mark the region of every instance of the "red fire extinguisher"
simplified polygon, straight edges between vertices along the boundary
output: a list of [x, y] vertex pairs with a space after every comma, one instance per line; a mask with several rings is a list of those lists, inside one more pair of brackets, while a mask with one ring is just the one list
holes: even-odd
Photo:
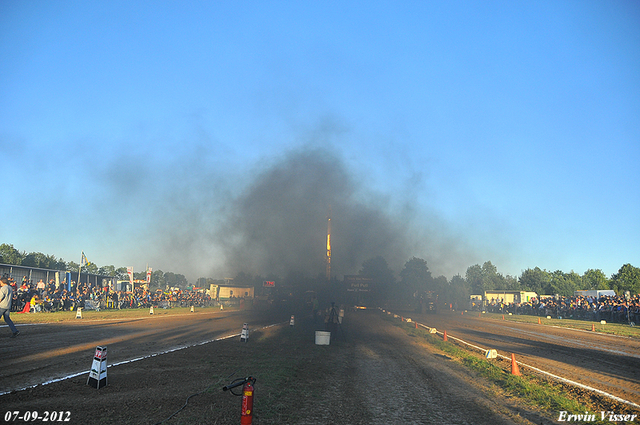
[[244, 384], [242, 390], [241, 425], [251, 425], [253, 416], [253, 405], [254, 387], [255, 379], [250, 377]]
[[[242, 396], [241, 413], [241, 425], [251, 425], [253, 417], [253, 407], [254, 387], [256, 380], [254, 377], [248, 376], [250, 377], [236, 379], [230, 384], [224, 387], [223, 386], [223, 391], [230, 390], [231, 393], [237, 396]], [[232, 389], [241, 385], [242, 385], [242, 393], [235, 393]]]

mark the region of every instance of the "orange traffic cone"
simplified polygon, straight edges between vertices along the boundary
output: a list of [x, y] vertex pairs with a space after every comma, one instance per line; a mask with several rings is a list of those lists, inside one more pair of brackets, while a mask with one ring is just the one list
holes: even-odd
[[521, 376], [521, 371], [520, 373], [518, 365], [515, 359], [515, 355], [516, 354], [512, 353], [511, 358], [512, 363], [511, 366], [511, 373], [512, 375]]
[[592, 324], [592, 331], [595, 331], [595, 324]]
[[541, 324], [541, 320], [538, 316], [538, 324]]
[[418, 326], [417, 322], [415, 322], [415, 323], [415, 327], [417, 330]]
[[503, 314], [502, 316], [502, 320], [505, 320], [505, 318]]
[[465, 314], [463, 313], [465, 312], [461, 312], [461, 315]]
[[479, 319], [481, 317], [481, 313], [479, 313], [478, 315]]
[[447, 334], [446, 330], [445, 329], [443, 337], [443, 341], [448, 341]]

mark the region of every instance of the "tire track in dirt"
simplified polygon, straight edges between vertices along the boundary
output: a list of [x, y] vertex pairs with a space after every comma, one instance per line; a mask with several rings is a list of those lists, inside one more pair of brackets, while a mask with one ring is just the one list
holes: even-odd
[[423, 424], [427, 423], [458, 424], [553, 424], [551, 420], [542, 414], [520, 406], [515, 400], [509, 400], [501, 396], [488, 384], [471, 375], [465, 368], [439, 353], [429, 346], [419, 344], [400, 329], [382, 318], [379, 312], [372, 310], [351, 312], [345, 317], [346, 335], [344, 342], [337, 342], [333, 350], [343, 350], [344, 369], [333, 376], [340, 376], [340, 382], [332, 383], [337, 392], [328, 394], [323, 406], [340, 406], [342, 400], [348, 400], [346, 409], [351, 409], [351, 413], [339, 416], [330, 411], [317, 409], [311, 417], [300, 423], [305, 424], [330, 423], [357, 424]]
[[246, 312], [241, 315], [211, 310], [179, 317], [171, 316], [154, 316], [149, 318], [117, 321], [90, 320], [36, 325], [27, 327], [23, 325], [21, 335], [14, 339], [7, 338], [7, 343], [0, 347], [0, 393], [25, 388], [88, 370], [91, 365], [93, 351], [97, 345], [107, 345], [109, 350], [109, 365], [177, 347], [205, 341], [227, 333], [240, 332], [243, 322], [252, 321], [257, 324], [264, 320], [260, 313]]
[[473, 317], [469, 314], [442, 312], [436, 315], [421, 315], [405, 312], [406, 316], [442, 331], [446, 329], [449, 334], [481, 347], [495, 349], [504, 355], [516, 354], [517, 360], [554, 374], [606, 392], [639, 405], [640, 403], [640, 341], [635, 339], [549, 326]]

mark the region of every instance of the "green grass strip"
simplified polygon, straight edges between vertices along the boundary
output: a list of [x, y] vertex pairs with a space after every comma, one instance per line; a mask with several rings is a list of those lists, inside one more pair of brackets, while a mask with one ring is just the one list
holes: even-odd
[[[385, 314], [384, 318], [404, 330], [410, 336], [420, 338], [465, 366], [512, 396], [517, 397], [528, 404], [556, 414], [562, 411], [583, 413], [589, 410], [582, 403], [568, 396], [547, 380], [523, 376], [512, 375], [492, 362], [482, 357], [472, 354], [468, 351], [450, 342], [443, 341], [441, 337], [435, 336], [422, 328], [416, 329], [413, 324], [398, 321]], [[601, 424], [610, 423], [601, 421], [599, 412], [597, 411], [596, 420], [588, 423]]]
[[[502, 320], [514, 322], [537, 324], [539, 319], [541, 325], [553, 326], [587, 331], [591, 331], [640, 339], [640, 326], [631, 326], [626, 323], [619, 323], [607, 322], [603, 324], [599, 321], [590, 321], [574, 319], [569, 317], [560, 319], [556, 317], [549, 318], [542, 316], [518, 315], [514, 315], [495, 313], [481, 313], [482, 319], [489, 319]], [[478, 312], [470, 312], [474, 314]]]

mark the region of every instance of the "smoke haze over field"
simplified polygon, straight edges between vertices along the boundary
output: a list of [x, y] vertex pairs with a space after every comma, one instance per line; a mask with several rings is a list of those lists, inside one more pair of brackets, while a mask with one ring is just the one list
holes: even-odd
[[340, 274], [356, 272], [364, 260], [377, 255], [391, 256], [396, 260], [409, 251], [406, 241], [405, 229], [400, 226], [399, 217], [388, 216], [382, 212], [383, 199], [373, 199], [368, 202], [360, 197], [365, 189], [359, 185], [357, 179], [349, 173], [341, 159], [327, 150], [317, 149], [309, 151], [292, 151], [258, 174], [245, 192], [235, 199], [228, 214], [220, 238], [228, 249], [226, 264], [233, 270], [245, 269], [259, 273], [272, 272], [282, 276], [291, 271], [297, 271], [314, 276], [323, 272], [328, 216], [332, 215], [333, 273]]
[[527, 268], [583, 272], [599, 268], [608, 276], [640, 258], [640, 208], [638, 163], [640, 159], [640, 9], [637, 2], [389, 2], [363, 9], [361, 2], [292, 2], [285, 7], [278, 2], [180, 2], [160, 0], [147, 7], [137, 2], [115, 0], [107, 2], [0, 2], [0, 148], [3, 206], [0, 210], [0, 241], [25, 252], [38, 252], [79, 263], [82, 250], [93, 264], [177, 272], [192, 281], [199, 277], [232, 277], [241, 270], [253, 274], [302, 272], [312, 278], [324, 273], [327, 214], [332, 216], [332, 272], [336, 276], [358, 272], [363, 262], [380, 254], [397, 274], [412, 255], [426, 260], [433, 275], [450, 277], [490, 260], [503, 275], [519, 276]]
[[167, 248], [157, 260], [166, 262], [167, 258], [186, 269], [197, 270], [201, 276], [230, 277], [241, 271], [264, 276], [272, 273], [282, 277], [291, 272], [301, 272], [311, 277], [324, 273], [327, 218], [332, 215], [332, 275], [341, 279], [343, 274], [357, 273], [365, 260], [381, 255], [396, 272], [411, 256], [427, 252], [427, 246], [435, 242], [417, 236], [427, 232], [415, 226], [416, 206], [410, 199], [395, 199], [388, 194], [377, 193], [365, 183], [371, 176], [353, 173], [335, 149], [325, 148], [292, 149], [271, 161], [258, 161], [246, 183], [236, 183], [226, 188], [217, 187], [217, 195], [207, 186], [225, 184], [220, 180], [201, 180], [201, 188], [189, 187], [190, 197], [182, 199], [162, 215], [163, 231], [158, 233], [158, 244]]
[[[38, 239], [30, 246], [15, 244], [18, 250], [43, 252], [77, 263], [79, 258], [60, 253], [60, 241], [80, 247], [96, 265], [134, 266], [134, 271], [142, 271], [147, 265], [156, 270], [184, 274], [191, 282], [200, 277], [234, 277], [238, 272], [285, 277], [290, 272], [301, 272], [309, 278], [324, 274], [328, 215], [332, 218], [332, 276], [342, 279], [343, 274], [357, 274], [365, 260], [381, 255], [395, 272], [399, 272], [406, 261], [414, 255], [425, 259], [434, 275], [463, 273], [471, 263], [496, 257], [475, 256], [463, 236], [456, 235], [451, 226], [419, 202], [426, 191], [423, 170], [418, 172], [408, 163], [404, 164], [406, 178], [397, 180], [394, 193], [375, 187], [375, 170], [332, 144], [327, 139], [344, 137], [326, 129], [326, 121], [307, 137], [323, 147], [315, 147], [309, 142], [293, 148], [283, 148], [281, 154], [226, 161], [234, 156], [233, 148], [200, 133], [192, 136], [196, 141], [185, 143], [159, 139], [152, 151], [123, 141], [96, 151], [77, 149], [75, 171], [83, 177], [82, 185], [88, 188], [76, 199], [55, 188], [42, 193], [40, 200], [53, 211], [61, 207], [65, 214], [48, 216], [47, 220], [30, 223], [37, 236], [56, 228], [56, 238]], [[48, 184], [47, 175], [58, 172], [53, 164], [63, 162], [62, 154], [55, 154], [44, 167], [24, 176], [34, 186]], [[20, 148], [35, 159], [42, 156], [37, 146], [25, 144]], [[158, 138], [141, 131], [135, 138]], [[108, 257], [96, 254], [97, 246], [108, 252]], [[71, 144], [62, 151], [72, 151], [81, 145]]]

